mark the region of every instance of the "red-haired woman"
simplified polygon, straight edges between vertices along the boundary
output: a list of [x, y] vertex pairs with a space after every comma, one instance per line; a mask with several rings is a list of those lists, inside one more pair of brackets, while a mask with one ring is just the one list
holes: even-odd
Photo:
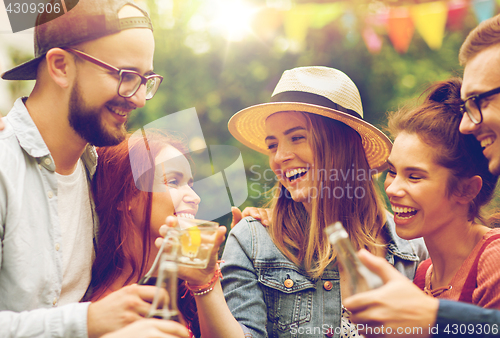
[[[186, 148], [179, 140], [158, 131], [148, 131], [147, 141], [141, 136], [132, 135], [118, 146], [98, 148], [99, 162], [92, 185], [96, 208], [100, 223], [96, 255], [92, 271], [92, 279], [89, 300], [95, 301], [124, 286], [138, 282], [151, 267], [158, 252], [155, 241], [160, 235], [160, 229], [168, 216], [187, 217], [195, 217], [201, 199], [192, 189], [193, 179], [189, 162], [183, 154], [187, 153]], [[195, 337], [237, 337], [242, 330], [230, 313], [225, 302], [219, 280], [216, 261], [218, 248], [224, 239], [226, 228], [220, 226], [210, 263], [205, 270], [184, 268], [179, 268], [178, 302], [183, 321]], [[196, 286], [207, 286], [205, 292], [200, 292]], [[134, 179], [134, 173], [144, 173], [138, 179]], [[160, 166], [168, 160], [169, 166]], [[153, 161], [156, 169], [150, 170]]]

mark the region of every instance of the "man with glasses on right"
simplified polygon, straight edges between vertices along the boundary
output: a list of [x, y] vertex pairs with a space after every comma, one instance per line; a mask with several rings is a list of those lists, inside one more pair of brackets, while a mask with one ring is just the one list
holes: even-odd
[[[500, 60], [500, 14], [481, 23], [472, 31], [471, 31], [462, 45], [459, 54], [459, 62], [464, 68], [463, 81], [461, 89], [461, 96], [464, 103], [462, 107], [463, 116], [460, 126], [460, 132], [473, 135], [480, 142], [483, 149], [483, 153], [489, 162], [489, 171], [496, 175], [500, 175]], [[475, 336], [500, 336], [500, 311], [480, 308], [467, 304], [457, 303], [449, 301], [440, 301], [439, 309], [437, 318], [439, 323], [444, 318], [443, 323], [473, 323], [484, 327], [497, 328], [492, 332], [479, 334]]]
[[460, 50], [459, 58], [460, 64], [464, 66], [463, 84], [461, 90], [461, 95], [464, 102], [464, 108], [465, 112], [460, 127], [462, 133], [474, 135], [481, 143], [485, 157], [489, 160], [489, 171], [496, 175], [500, 175], [500, 98], [500, 76], [500, 16], [496, 16], [482, 23], [468, 35]]
[[[448, 337], [458, 335], [470, 337], [487, 337], [500, 336], [500, 310], [488, 309], [465, 303], [429, 297], [410, 281], [401, 275], [384, 260], [364, 251], [359, 254], [361, 260], [384, 281], [385, 285], [378, 289], [355, 295], [344, 300], [344, 306], [352, 312], [350, 319], [360, 325], [376, 329], [371, 331], [379, 334], [364, 334], [368, 337], [376, 336], [381, 337], [407, 336], [417, 331], [419, 337]], [[479, 24], [468, 36], [460, 49], [459, 58], [460, 64], [465, 67], [461, 95], [464, 102], [462, 108], [463, 116], [460, 126], [460, 132], [474, 135], [481, 143], [485, 157], [489, 160], [489, 171], [496, 175], [500, 173], [500, 14]], [[402, 334], [397, 334], [399, 328], [407, 328]]]

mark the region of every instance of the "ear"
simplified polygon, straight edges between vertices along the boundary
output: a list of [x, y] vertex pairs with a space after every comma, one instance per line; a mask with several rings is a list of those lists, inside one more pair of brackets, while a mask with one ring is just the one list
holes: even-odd
[[72, 83], [75, 71], [75, 62], [71, 54], [63, 49], [57, 48], [53, 48], [48, 51], [45, 58], [46, 62], [47, 71], [50, 76], [54, 82], [58, 85], [63, 88], [68, 88]]
[[480, 191], [482, 187], [482, 178], [477, 175], [467, 179], [462, 180], [461, 185], [460, 194], [457, 194], [457, 198], [458, 202], [464, 204], [468, 204], [477, 196]]

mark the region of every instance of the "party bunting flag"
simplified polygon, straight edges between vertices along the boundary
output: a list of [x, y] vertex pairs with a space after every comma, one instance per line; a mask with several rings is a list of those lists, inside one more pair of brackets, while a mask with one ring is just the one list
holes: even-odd
[[300, 4], [286, 12], [284, 20], [284, 27], [287, 38], [299, 43], [304, 43], [309, 28], [313, 28], [320, 29], [337, 19], [344, 11], [345, 5], [341, 2], [332, 3], [316, 4], [314, 3]]
[[414, 31], [414, 25], [410, 16], [409, 9], [406, 7], [392, 7], [390, 10], [387, 24], [388, 28], [388, 34], [391, 41], [394, 47], [398, 53], [403, 54], [407, 51], [411, 41]]
[[255, 34], [265, 40], [269, 40], [273, 38], [277, 29], [283, 24], [284, 16], [285, 11], [280, 11], [274, 8], [264, 7], [253, 17], [252, 24], [252, 29]]
[[387, 25], [389, 14], [389, 9], [388, 7], [384, 7], [376, 12], [377, 13], [373, 13], [366, 15], [365, 19], [365, 23], [370, 26], [375, 27], [386, 27]]
[[315, 4], [312, 7], [312, 14], [310, 18], [311, 19], [310, 26], [312, 28], [320, 29], [332, 22], [336, 20], [341, 14], [345, 12], [345, 4], [341, 2], [336, 2], [334, 3]]
[[299, 50], [303, 48], [309, 29], [320, 29], [337, 20], [341, 19], [338, 24], [346, 31], [346, 40], [356, 41], [355, 35], [359, 36], [358, 26], [364, 26], [361, 35], [370, 53], [378, 53], [382, 45], [381, 35], [387, 33], [395, 50], [402, 54], [407, 52], [415, 30], [416, 29], [430, 48], [434, 50], [441, 48], [446, 28], [453, 31], [462, 30], [465, 19], [468, 13], [469, 6], [472, 7], [478, 22], [484, 21], [494, 15], [496, 3], [500, 4], [500, 0], [440, 0], [420, 3], [409, 6], [395, 6], [384, 4], [369, 9], [370, 14], [365, 13], [364, 24], [358, 25], [357, 20], [359, 13], [352, 12], [352, 3], [344, 1], [317, 3], [301, 3], [297, 4], [289, 10], [281, 11], [277, 9], [262, 10], [254, 21], [254, 30], [258, 35], [267, 39], [272, 39], [275, 35], [268, 32], [275, 32], [282, 24], [287, 38]]
[[371, 54], [378, 54], [381, 50], [383, 42], [381, 38], [375, 31], [372, 26], [368, 26], [363, 29], [363, 34], [362, 32], [363, 39], [368, 50]]
[[476, 18], [479, 23], [490, 18], [494, 15], [495, 9], [495, 4], [494, 0], [472, 0], [471, 2]]
[[305, 41], [310, 22], [310, 18], [311, 12], [309, 4], [305, 4], [303, 5], [297, 6], [291, 9], [285, 13], [284, 24], [284, 30], [287, 38], [301, 44]]
[[453, 0], [448, 3], [448, 16], [446, 26], [449, 30], [454, 31], [459, 31], [463, 28], [463, 24], [468, 8], [468, 2], [464, 0]]
[[437, 50], [441, 47], [444, 34], [448, 10], [446, 3], [439, 1], [429, 2], [411, 6], [411, 13], [413, 21], [417, 30], [429, 47], [434, 50]]

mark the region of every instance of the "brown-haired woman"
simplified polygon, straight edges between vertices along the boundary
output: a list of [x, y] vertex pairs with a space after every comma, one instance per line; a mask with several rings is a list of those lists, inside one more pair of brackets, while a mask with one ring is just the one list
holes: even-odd
[[232, 229], [224, 250], [222, 269], [224, 276], [222, 283], [229, 309], [251, 337], [290, 337], [301, 336], [314, 337], [356, 335], [356, 328], [349, 322], [348, 315], [341, 305], [341, 295], [347, 286], [346, 272], [339, 269], [324, 230], [331, 223], [341, 221], [349, 234], [351, 241], [356, 248], [366, 248], [377, 255], [385, 257], [411, 279], [421, 255], [426, 256], [424, 245], [416, 241], [410, 243], [397, 237], [394, 232], [394, 227], [375, 188], [372, 175], [385, 168], [391, 144], [387, 137], [376, 128], [362, 120], [362, 108], [358, 90], [352, 81], [343, 73], [335, 69], [324, 67], [303, 67], [285, 71], [272, 96], [272, 102], [247, 108], [234, 115], [229, 122], [229, 131], [242, 143], [269, 156], [270, 167], [276, 175], [277, 183], [272, 205], [272, 221], [268, 228], [253, 218], [245, 218]]
[[401, 110], [389, 116], [389, 128], [395, 139], [393, 148], [389, 157], [389, 169], [385, 184], [385, 188], [393, 209], [397, 232], [400, 237], [407, 239], [423, 237], [431, 258], [420, 264], [414, 282], [434, 297], [465, 301], [485, 307], [500, 308], [500, 272], [497, 267], [500, 256], [500, 229], [489, 229], [480, 212], [481, 208], [491, 200], [498, 177], [488, 172], [488, 162], [482, 153], [480, 143], [471, 135], [464, 135], [459, 132], [459, 125], [462, 118], [460, 94], [461, 80], [454, 78], [431, 87], [423, 104], [411, 110]]

